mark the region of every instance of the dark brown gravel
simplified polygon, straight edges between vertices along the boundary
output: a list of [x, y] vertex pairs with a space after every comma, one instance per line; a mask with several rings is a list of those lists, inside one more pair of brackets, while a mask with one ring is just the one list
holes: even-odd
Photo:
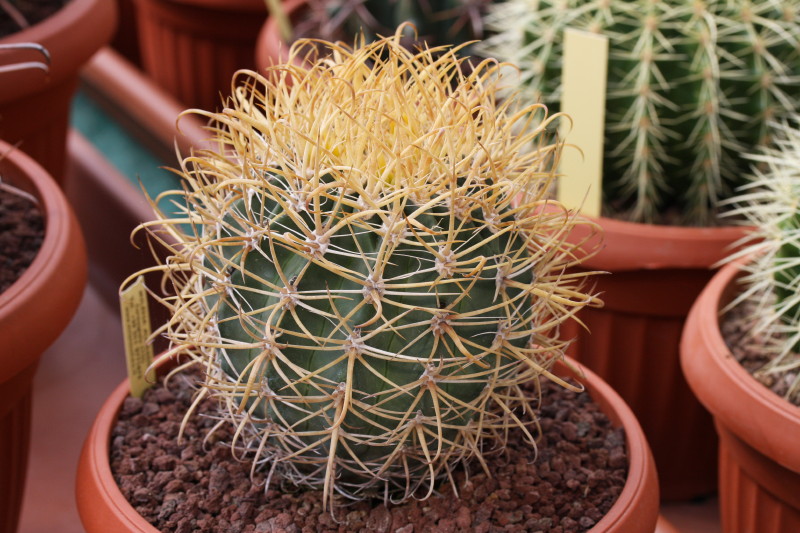
[[31, 264], [41, 246], [44, 236], [44, 220], [39, 208], [28, 199], [8, 191], [0, 186], [0, 294], [10, 287], [24, 272]]
[[[127, 398], [112, 436], [111, 465], [124, 495], [146, 519], [162, 531], [183, 533], [207, 531], [297, 533], [338, 532], [444, 533], [449, 532], [577, 532], [591, 528], [608, 510], [621, 492], [626, 477], [627, 463], [623, 429], [609, 429], [610, 423], [586, 394], [576, 394], [548, 384], [546, 390], [547, 405], [541, 411], [541, 423], [544, 434], [535, 463], [532, 449], [515, 433], [506, 452], [490, 459], [491, 479], [476, 468], [468, 480], [462, 471], [456, 476], [461, 498], [456, 498], [446, 486], [432, 498], [387, 507], [377, 500], [337, 506], [334, 515], [321, 509], [321, 492], [296, 490], [273, 480], [273, 488], [265, 493], [263, 486], [254, 486], [249, 479], [249, 465], [232, 460], [230, 449], [222, 443], [231, 436], [226, 430], [217, 431], [204, 450], [201, 439], [214, 424], [208, 417], [194, 417], [186, 430], [189, 442], [177, 444], [176, 434], [192, 393], [187, 378], [178, 377], [171, 382], [169, 391], [159, 386], [148, 391], [142, 399]], [[203, 409], [214, 408], [208, 401]]]
[[[770, 341], [766, 335], [754, 333], [756, 322], [754, 318], [754, 304], [748, 301], [736, 306], [724, 315], [720, 321], [721, 333], [725, 342], [735, 359], [759, 382], [781, 397], [786, 397], [793, 382], [798, 379], [798, 370], [789, 371], [781, 373], [764, 372], [763, 367], [774, 359], [774, 352], [768, 348]], [[787, 399], [794, 404], [800, 406], [800, 391]], [[794, 354], [795, 360], [800, 359], [800, 354]]]
[[[10, 4], [18, 10], [22, 15], [25, 21], [31, 26], [45, 19], [57, 11], [66, 4], [69, 0], [11, 0]], [[0, 6], [0, 37], [16, 33], [22, 29], [18, 23]]]

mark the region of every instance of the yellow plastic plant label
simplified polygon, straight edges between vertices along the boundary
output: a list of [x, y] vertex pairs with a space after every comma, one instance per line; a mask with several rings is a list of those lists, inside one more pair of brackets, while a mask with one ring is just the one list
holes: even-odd
[[151, 332], [151, 326], [146, 289], [143, 276], [139, 276], [136, 281], [120, 293], [120, 302], [124, 341], [127, 370], [130, 383], [131, 395], [139, 398], [152, 384], [152, 380], [147, 379], [147, 370], [154, 358], [153, 346], [147, 342]]
[[602, 196], [602, 175], [607, 70], [608, 60], [608, 40], [606, 36], [568, 28], [564, 35], [561, 110], [573, 120], [562, 120], [562, 137], [567, 144], [578, 146], [579, 150], [567, 146], [561, 155], [560, 168], [561, 176], [558, 189], [558, 198], [567, 208], [581, 208], [582, 213], [589, 216], [600, 216]]

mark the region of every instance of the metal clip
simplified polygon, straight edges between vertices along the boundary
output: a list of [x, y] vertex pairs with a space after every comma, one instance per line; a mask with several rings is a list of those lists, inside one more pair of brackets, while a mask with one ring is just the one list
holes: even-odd
[[37, 43], [9, 43], [5, 44], [0, 44], [0, 55], [4, 52], [22, 50], [29, 50], [40, 53], [44, 60], [42, 61], [28, 61], [14, 62], [7, 64], [0, 64], [0, 74], [8, 72], [30, 69], [39, 69], [45, 72], [49, 72], [49, 67], [51, 62], [51, 58], [48, 49]]

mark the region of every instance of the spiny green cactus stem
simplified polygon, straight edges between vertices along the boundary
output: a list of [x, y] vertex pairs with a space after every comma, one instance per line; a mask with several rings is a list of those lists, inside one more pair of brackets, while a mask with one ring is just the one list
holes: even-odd
[[743, 279], [748, 288], [734, 303], [750, 298], [756, 303], [753, 307], [757, 322], [756, 333], [765, 333], [777, 357], [762, 370], [782, 375], [791, 371], [797, 376], [788, 391], [788, 398], [800, 406], [800, 121], [772, 124], [775, 133], [772, 145], [751, 158], [759, 163], [753, 180], [736, 196], [728, 201], [735, 206], [729, 213], [733, 215], [743, 215], [755, 229], [751, 238], [753, 243], [735, 256], [753, 257], [744, 267], [747, 272]]
[[750, 169], [742, 155], [769, 143], [767, 121], [776, 120], [800, 109], [800, 0], [664, 0], [615, 1], [601, 0], [510, 0], [492, 5], [486, 27], [497, 32], [480, 49], [480, 53], [516, 64], [521, 69], [520, 82], [529, 99], [559, 106], [563, 34], [568, 27], [602, 34], [610, 38], [605, 129], [604, 202], [607, 215], [643, 222], [661, 222], [679, 217], [687, 225], [715, 225], [717, 201], [730, 195]]
[[341, 40], [352, 43], [352, 37], [363, 33], [369, 41], [377, 39], [379, 35], [390, 35], [404, 22], [413, 23], [416, 32], [409, 27], [405, 33], [404, 43], [410, 48], [426, 43], [430, 47], [449, 44], [460, 44], [481, 38], [483, 34], [483, 17], [491, 0], [309, 0], [309, 15], [298, 24], [296, 33], [301, 36], [317, 37], [330, 41]]
[[[310, 66], [284, 65], [265, 73], [240, 72], [236, 91], [220, 114], [207, 113], [219, 144], [218, 152], [201, 152], [184, 160], [181, 171], [187, 192], [172, 192], [188, 205], [185, 216], [147, 224], [163, 242], [173, 241], [170, 258], [160, 267], [175, 295], [165, 299], [173, 318], [162, 330], [176, 348], [202, 360], [208, 370], [207, 390], [220, 397], [228, 420], [238, 427], [236, 448], [254, 452], [256, 465], [272, 465], [297, 484], [323, 489], [326, 505], [335, 492], [354, 498], [424, 496], [458, 463], [501, 450], [509, 428], [518, 425], [531, 437], [531, 400], [521, 385], [541, 375], [565, 383], [548, 371], [567, 344], [558, 337], [559, 325], [584, 306], [600, 303], [582, 289], [586, 274], [569, 272], [584, 252], [565, 238], [578, 225], [592, 225], [547, 198], [558, 146], [530, 148], [551, 121], [538, 104], [516, 111], [511, 101], [500, 104], [495, 98], [496, 64], [486, 61], [466, 76], [454, 51], [411, 52], [401, 46], [402, 27], [395, 36], [351, 50], [332, 44], [330, 56]], [[297, 43], [291, 54], [298, 54], [305, 43]]]

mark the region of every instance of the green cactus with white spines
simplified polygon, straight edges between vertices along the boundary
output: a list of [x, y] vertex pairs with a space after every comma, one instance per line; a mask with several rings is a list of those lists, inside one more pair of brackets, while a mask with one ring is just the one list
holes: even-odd
[[353, 497], [425, 495], [456, 463], [501, 450], [509, 428], [517, 425], [530, 435], [531, 398], [520, 386], [541, 374], [560, 381], [548, 370], [566, 346], [558, 337], [559, 325], [584, 306], [600, 303], [581, 289], [586, 274], [566, 272], [578, 262], [579, 248], [565, 238], [578, 225], [589, 224], [547, 198], [558, 147], [533, 144], [552, 118], [532, 127], [541, 105], [514, 112], [511, 102], [495, 101], [496, 66], [487, 61], [465, 75], [454, 52], [411, 52], [399, 45], [402, 27], [396, 36], [350, 51], [331, 44], [332, 55], [310, 66], [276, 66], [264, 77], [252, 72], [239, 73], [239, 86], [221, 114], [202, 113], [211, 120], [219, 149], [190, 156], [181, 165], [186, 192], [172, 192], [188, 206], [184, 216], [146, 224], [164, 243], [170, 242], [171, 257], [160, 266], [175, 294], [163, 300], [173, 316], [161, 331], [172, 341], [174, 353], [187, 353], [202, 360], [208, 372], [206, 390], [220, 397], [230, 422], [237, 425], [237, 447], [255, 452], [255, 464], [271, 463], [296, 484], [324, 489], [325, 503], [336, 492]]
[[521, 90], [533, 101], [541, 101], [557, 109], [560, 90], [563, 33], [566, 28], [576, 28], [609, 36], [609, 53], [605, 128], [604, 207], [606, 215], [642, 222], [661, 222], [678, 217], [686, 225], [715, 225], [717, 218], [717, 202], [743, 183], [750, 166], [741, 156], [769, 142], [767, 123], [800, 109], [800, 0], [613, 1], [605, 0], [509, 0], [492, 5], [486, 27], [499, 33], [486, 40], [479, 52], [519, 66]]
[[800, 118], [772, 125], [773, 143], [750, 157], [755, 163], [755, 173], [751, 182], [726, 203], [735, 206], [727, 212], [732, 216], [742, 217], [754, 228], [749, 238], [751, 243], [732, 256], [751, 258], [742, 268], [748, 273], [742, 277], [747, 288], [731, 305], [750, 299], [755, 303], [751, 308], [756, 324], [752, 331], [767, 341], [775, 357], [761, 372], [795, 376], [788, 390], [787, 398], [800, 406]]

